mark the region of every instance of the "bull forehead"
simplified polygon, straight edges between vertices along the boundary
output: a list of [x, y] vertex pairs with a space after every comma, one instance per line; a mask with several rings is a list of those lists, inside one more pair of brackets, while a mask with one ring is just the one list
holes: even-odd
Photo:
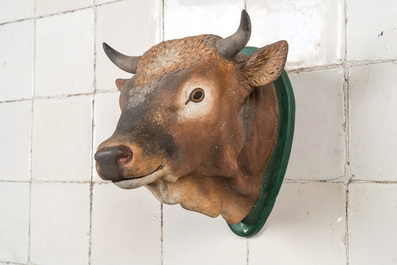
[[139, 86], [150, 83], [162, 76], [179, 71], [183, 69], [187, 69], [198, 63], [211, 60], [220, 64], [230, 65], [232, 62], [222, 59], [215, 48], [215, 42], [221, 37], [213, 35], [202, 35], [198, 36], [190, 37], [180, 39], [165, 41], [153, 47], [144, 54], [139, 61], [138, 68], [136, 74], [136, 85]]
[[129, 109], [138, 107], [138, 108], [142, 107], [142, 104], [147, 105], [152, 105], [156, 101], [165, 99], [165, 95], [169, 96], [174, 97], [180, 84], [185, 81], [187, 69], [173, 73], [160, 76], [156, 79], [150, 82], [142, 83], [138, 83], [137, 80], [139, 76], [135, 75], [125, 86], [125, 92], [123, 89], [125, 104], [125, 108]]
[[130, 89], [128, 93], [127, 101], [125, 107], [128, 109], [135, 108], [142, 105], [147, 99], [148, 95], [152, 95], [155, 92], [156, 88], [156, 84], [154, 83], [149, 83], [149, 84], [142, 86]]

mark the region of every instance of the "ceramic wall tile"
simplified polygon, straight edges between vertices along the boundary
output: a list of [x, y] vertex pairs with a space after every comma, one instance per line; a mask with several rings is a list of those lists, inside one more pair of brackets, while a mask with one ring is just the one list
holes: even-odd
[[395, 10], [397, 10], [397, 2], [393, 0], [383, 0], [382, 2], [353, 0], [347, 0], [347, 16], [348, 20], [347, 24], [348, 48], [348, 60], [360, 60], [397, 59], [397, 18], [395, 15]]
[[349, 264], [354, 265], [387, 264], [395, 264], [397, 257], [396, 249], [397, 241], [397, 214], [396, 210], [397, 200], [397, 184], [354, 183], [349, 185], [349, 208], [348, 212], [349, 220]]
[[28, 259], [29, 208], [29, 183], [14, 183], [0, 182], [0, 241], [0, 260], [6, 262], [26, 263]]
[[31, 20], [16, 23], [12, 23], [0, 26], [0, 90], [0, 101], [24, 99], [32, 97], [32, 84], [33, 80], [32, 76], [33, 72], [34, 47], [34, 22]]
[[30, 127], [31, 121], [31, 114], [32, 110], [30, 101], [20, 101], [22, 102], [0, 103], [0, 122], [2, 129], [0, 132], [0, 150], [4, 150], [0, 154], [0, 180], [24, 180], [26, 181], [30, 179], [30, 143], [31, 131]]
[[36, 0], [36, 15], [39, 16], [47, 15], [62, 12], [78, 9], [84, 8], [87, 7], [92, 6], [93, 2], [93, 0], [70, 0], [66, 1], [60, 0]]
[[345, 50], [345, 37], [344, 0], [329, 1], [315, 0], [284, 1], [258, 0], [247, 0], [247, 8], [252, 20], [252, 33], [251, 40], [247, 45], [261, 47], [279, 40], [288, 40], [290, 49], [287, 64], [288, 69], [333, 64], [340, 64], [343, 62]]
[[34, 4], [35, 2], [31, 0], [21, 0], [17, 1], [13, 0], [2, 0], [0, 3], [0, 23], [22, 19], [26, 18], [30, 18], [34, 16]]
[[350, 118], [351, 124], [350, 147], [350, 164], [352, 173], [355, 179], [388, 180], [397, 181], [397, 125], [394, 121], [397, 116], [397, 64], [391, 63], [379, 64], [355, 67], [351, 69], [350, 78]]
[[246, 239], [234, 235], [223, 218], [219, 217], [214, 219], [201, 214], [185, 210], [179, 205], [164, 205], [163, 242], [163, 255], [164, 265], [174, 265], [191, 264], [192, 262], [197, 265], [223, 264], [234, 265], [245, 265], [247, 261], [247, 256]]
[[295, 131], [290, 161], [287, 170], [286, 178], [299, 179], [313, 179], [318, 180], [335, 179], [344, 175], [345, 155], [344, 109], [344, 101], [343, 84], [344, 80], [342, 68], [336, 69], [311, 72], [293, 73], [289, 74], [296, 98], [296, 110]]
[[109, 4], [97, 7], [97, 23], [96, 46], [97, 61], [96, 62], [96, 77], [98, 90], [107, 90], [116, 89], [114, 80], [118, 78], [130, 78], [131, 74], [125, 72], [116, 67], [107, 57], [102, 48], [102, 43], [105, 42], [122, 53], [133, 56], [140, 56], [151, 47], [160, 42], [161, 20], [161, 2], [156, 0], [141, 1], [139, 0], [129, 0]]
[[92, 10], [88, 9], [70, 13], [37, 19], [37, 35], [36, 39], [37, 43], [36, 52], [36, 83], [35, 94], [39, 96], [63, 95], [85, 93], [93, 92], [93, 48], [93, 36], [94, 32], [93, 23], [94, 19]]
[[[94, 132], [93, 155], [94, 155], [96, 151], [98, 146], [105, 140], [109, 138], [114, 132], [119, 119], [121, 113], [119, 105], [119, 98], [120, 92], [97, 94], [95, 98], [95, 105], [94, 112], [95, 110], [94, 119], [94, 125], [95, 123]], [[98, 175], [95, 169], [95, 162], [94, 164], [94, 175], [93, 180], [98, 181], [102, 180]]]
[[89, 184], [44, 183], [32, 184], [31, 205], [31, 244], [30, 259], [32, 264], [39, 264], [78, 265], [82, 264], [87, 265], [89, 255], [90, 199]]
[[174, 39], [204, 34], [212, 34], [219, 35], [223, 37], [227, 37], [236, 31], [240, 22], [240, 13], [244, 6], [244, 0], [223, 0], [219, 1], [207, 0], [203, 0], [199, 2], [191, 0], [187, 1], [179, 0], [166, 0], [164, 7], [164, 34], [165, 40]]
[[95, 184], [93, 192], [92, 235], [91, 263], [96, 265], [105, 264], [160, 264], [161, 256], [161, 205], [147, 189], [143, 187], [132, 190], [122, 190], [111, 183], [109, 184]]
[[310, 184], [288, 183], [284, 183], [282, 187], [274, 208], [265, 226], [257, 236], [249, 239], [249, 260], [250, 264], [273, 264], [316, 265], [320, 264], [325, 265], [346, 264], [345, 247], [345, 189], [343, 184], [329, 183], [314, 183]]
[[47, 180], [61, 180], [65, 181], [88, 180], [91, 178], [90, 168], [91, 146], [91, 130], [92, 126], [91, 111], [91, 96], [78, 96], [59, 99], [43, 99], [34, 101], [32, 155], [32, 176], [34, 179]]

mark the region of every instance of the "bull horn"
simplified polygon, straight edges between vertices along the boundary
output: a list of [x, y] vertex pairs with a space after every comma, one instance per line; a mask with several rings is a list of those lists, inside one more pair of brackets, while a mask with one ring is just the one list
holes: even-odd
[[115, 50], [107, 44], [103, 42], [103, 48], [106, 54], [111, 61], [117, 66], [121, 69], [129, 73], [135, 74], [137, 70], [138, 62], [140, 58], [140, 56], [127, 56], [123, 54], [122, 54]]
[[251, 35], [251, 23], [250, 18], [246, 10], [242, 9], [240, 25], [237, 31], [232, 35], [224, 39], [219, 40], [216, 45], [216, 48], [220, 54], [223, 58], [229, 60], [233, 58], [245, 47], [249, 40]]

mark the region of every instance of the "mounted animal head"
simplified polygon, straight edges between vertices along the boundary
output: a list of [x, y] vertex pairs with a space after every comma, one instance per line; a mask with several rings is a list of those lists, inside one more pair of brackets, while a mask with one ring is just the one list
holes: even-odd
[[276, 142], [278, 119], [277, 99], [272, 81], [278, 78], [284, 68], [288, 51], [287, 41], [280, 41], [259, 49], [249, 57], [238, 53], [246, 46], [251, 34], [251, 23], [247, 12], [243, 9], [240, 25], [236, 33], [226, 39], [213, 35], [203, 35], [174, 40], [165, 41], [153, 47], [141, 56], [135, 57], [123, 55], [104, 43], [104, 49], [110, 60], [120, 68], [135, 75], [130, 79], [117, 79], [116, 84], [121, 93], [120, 98], [121, 115], [114, 134], [100, 145], [95, 155], [97, 170], [101, 178], [111, 181], [120, 188], [129, 189], [145, 186], [163, 203], [172, 204], [181, 204], [184, 208], [214, 217], [221, 215], [230, 224], [238, 223], [247, 215], [258, 198], [260, 191], [261, 177], [269, 160]]

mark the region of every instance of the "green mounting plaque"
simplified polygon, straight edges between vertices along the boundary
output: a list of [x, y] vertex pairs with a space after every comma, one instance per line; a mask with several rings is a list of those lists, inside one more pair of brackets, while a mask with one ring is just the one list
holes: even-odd
[[[284, 70], [278, 79], [273, 82], [276, 92], [278, 103], [279, 116], [277, 138], [276, 144], [268, 164], [262, 177], [261, 190], [260, 196], [250, 212], [244, 220], [234, 225], [228, 224], [232, 231], [236, 234], [243, 237], [249, 237], [254, 235], [259, 232], [265, 223], [272, 210], [283, 181], [290, 155], [294, 131], [295, 115], [295, 100], [293, 90], [287, 74]], [[240, 52], [249, 56], [258, 49], [255, 47], [246, 47]]]

